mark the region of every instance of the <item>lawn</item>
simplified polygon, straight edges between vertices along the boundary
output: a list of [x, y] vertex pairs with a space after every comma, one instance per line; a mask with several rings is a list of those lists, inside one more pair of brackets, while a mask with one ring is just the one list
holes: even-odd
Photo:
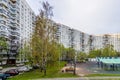
[[55, 66], [49, 67], [47, 69], [47, 73], [45, 77], [42, 71], [41, 73], [39, 69], [38, 69], [28, 72], [26, 72], [22, 74], [18, 75], [8, 79], [9, 80], [28, 80], [33, 79], [46, 78], [50, 78], [63, 77], [77, 77], [77, 75], [73, 75], [72, 73], [63, 73], [59, 70], [66, 64], [65, 62], [61, 62], [61, 63]]

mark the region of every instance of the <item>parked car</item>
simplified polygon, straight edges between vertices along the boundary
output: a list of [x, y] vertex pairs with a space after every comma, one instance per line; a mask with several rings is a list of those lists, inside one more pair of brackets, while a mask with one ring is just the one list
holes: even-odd
[[18, 67], [17, 70], [20, 72], [26, 72], [31, 70], [26, 66], [20, 66], [22, 67]]
[[26, 65], [26, 67], [30, 70], [31, 70], [33, 69], [34, 68], [29, 65]]
[[16, 64], [17, 67], [24, 66], [24, 64], [22, 63], [18, 64]]
[[11, 69], [7, 71], [3, 74], [7, 74], [5, 75], [10, 74], [10, 76], [14, 76], [19, 74], [19, 71], [16, 69]]
[[0, 80], [6, 80], [8, 76], [9, 78], [10, 76], [10, 74], [8, 74], [0, 73]]

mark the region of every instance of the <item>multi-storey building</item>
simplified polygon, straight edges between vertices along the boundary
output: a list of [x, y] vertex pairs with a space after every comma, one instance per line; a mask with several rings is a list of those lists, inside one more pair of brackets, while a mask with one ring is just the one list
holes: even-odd
[[21, 47], [25, 45], [23, 44], [28, 44], [26, 43], [30, 42], [31, 38], [32, 38], [32, 34], [34, 30], [34, 27], [35, 15], [33, 11], [26, 1], [27, 0], [20, 0], [20, 16], [19, 14], [20, 18], [20, 41]]
[[12, 64], [10, 63], [15, 63], [15, 59], [17, 51], [18, 51], [19, 35], [19, 21], [20, 23], [19, 18], [19, 12], [20, 14], [19, 10], [20, 12], [19, 4], [19, 0], [0, 0], [0, 36], [3, 36], [7, 38], [9, 46], [8, 50], [10, 51], [6, 52], [6, 54], [2, 54], [1, 52], [1, 55], [3, 55], [3, 59], [5, 59], [2, 61], [7, 61], [7, 63]]
[[[20, 18], [20, 27], [19, 25], [20, 33], [20, 48], [25, 48], [23, 47], [27, 45], [28, 47], [30, 42], [30, 41], [32, 37], [32, 32], [33, 34], [35, 23], [34, 25], [35, 19], [35, 15], [33, 11], [26, 1], [27, 0], [20, 0], [20, 7], [19, 5], [20, 9], [20, 16], [19, 14]], [[26, 58], [25, 54], [19, 54], [19, 60], [20, 62], [24, 62], [26, 59]]]
[[57, 34], [59, 38], [59, 43], [63, 44], [66, 48], [70, 48], [69, 47], [73, 48], [77, 51], [82, 52], [89, 52], [90, 49], [88, 48], [90, 48], [89, 45], [91, 46], [93, 44], [89, 42], [89, 39], [90, 35], [84, 33], [75, 29], [73, 29], [67, 26], [60, 24], [58, 24], [57, 27], [58, 27], [57, 30]]
[[4, 52], [0, 53], [2, 56], [3, 54], [3, 59], [4, 63], [8, 63], [9, 64], [14, 63], [16, 62], [16, 58], [18, 51], [18, 49], [20, 45], [26, 43], [24, 42], [29, 42], [30, 38], [31, 40], [32, 33], [34, 29], [33, 23], [35, 20], [35, 15], [34, 13], [29, 6], [26, 1], [27, 0], [0, 0], [0, 36], [4, 36], [8, 41], [7, 41], [9, 45], [8, 50], [8, 52]]
[[112, 45], [115, 51], [116, 50], [118, 52], [120, 52], [120, 34], [105, 34], [101, 35], [96, 35], [94, 41], [93, 40], [94, 44], [93, 42], [95, 49], [100, 49], [108, 45]]
[[58, 39], [59, 37], [59, 43], [64, 45], [66, 48], [70, 47], [70, 34], [69, 36], [70, 32], [70, 27], [64, 26], [66, 25], [57, 24], [57, 34], [56, 32]]
[[58, 26], [57, 24], [58, 30], [57, 35], [59, 35], [59, 42], [65, 46], [67, 48], [71, 47], [75, 49], [77, 51], [81, 52], [90, 53], [88, 52], [95, 49], [99, 49], [103, 48], [108, 45], [113, 45], [114, 49], [119, 52], [120, 52], [120, 34], [112, 34], [96, 35], [90, 35], [80, 31], [76, 30], [64, 25], [60, 24]]

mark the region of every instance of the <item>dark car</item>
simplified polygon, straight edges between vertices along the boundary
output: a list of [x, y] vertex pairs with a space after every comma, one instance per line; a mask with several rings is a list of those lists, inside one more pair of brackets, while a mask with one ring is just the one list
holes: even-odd
[[10, 74], [8, 74], [0, 73], [0, 80], [6, 80], [8, 76], [9, 78], [10, 76]]
[[16, 69], [11, 69], [7, 71], [3, 74], [10, 74], [10, 76], [14, 76], [19, 74], [19, 71]]

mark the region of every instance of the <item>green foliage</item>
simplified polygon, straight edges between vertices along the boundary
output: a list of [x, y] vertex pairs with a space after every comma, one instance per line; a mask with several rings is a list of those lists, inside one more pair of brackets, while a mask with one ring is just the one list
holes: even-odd
[[67, 50], [66, 59], [71, 60], [73, 60], [75, 56], [75, 50], [72, 48], [66, 48]]
[[114, 57], [118, 55], [116, 51], [115, 49], [114, 51], [114, 47], [112, 45], [108, 45], [104, 47], [104, 48], [90, 51], [89, 56], [90, 58], [101, 57]]
[[26, 43], [20, 50], [19, 48], [19, 55], [17, 57], [18, 59], [23, 60], [24, 59], [25, 60], [29, 60], [29, 62], [28, 63], [32, 65], [33, 60], [32, 57], [31, 50], [30, 45], [29, 47]]
[[77, 61], [83, 62], [84, 61], [87, 59], [87, 54], [82, 52], [81, 52], [77, 54]]
[[0, 38], [0, 50], [7, 50], [8, 45], [6, 39], [7, 38], [1, 37]]
[[117, 56], [117, 52], [115, 51], [113, 46], [112, 45], [108, 45], [104, 47], [102, 51], [102, 56], [105, 57], [113, 57]]
[[88, 57], [90, 58], [101, 57], [102, 54], [100, 49], [96, 50], [94, 50], [90, 51]]
[[42, 7], [44, 8], [40, 10], [40, 14], [37, 16], [35, 24], [35, 29], [34, 33], [32, 37], [32, 39], [30, 43], [32, 51], [31, 58], [32, 56], [33, 62], [34, 64], [38, 64], [42, 67], [45, 67], [50, 64], [52, 65], [55, 64], [56, 60], [57, 62], [59, 57], [60, 52], [57, 41], [56, 42], [55, 35], [56, 27], [54, 26], [52, 21], [50, 20], [52, 16], [52, 8], [49, 4], [48, 2], [43, 2]]
[[[3, 52], [7, 52], [8, 50], [8, 45], [7, 41], [5, 37], [0, 37], [0, 53]], [[2, 59], [3, 61], [2, 57], [3, 59], [3, 55], [0, 55], [0, 61], [2, 65]]]
[[57, 60], [58, 62], [60, 54], [60, 49], [58, 45], [56, 44], [58, 43], [52, 42], [49, 44], [50, 48], [49, 46], [49, 51], [47, 55], [48, 56], [47, 59], [48, 61], [47, 62], [52, 65], [54, 65]]

